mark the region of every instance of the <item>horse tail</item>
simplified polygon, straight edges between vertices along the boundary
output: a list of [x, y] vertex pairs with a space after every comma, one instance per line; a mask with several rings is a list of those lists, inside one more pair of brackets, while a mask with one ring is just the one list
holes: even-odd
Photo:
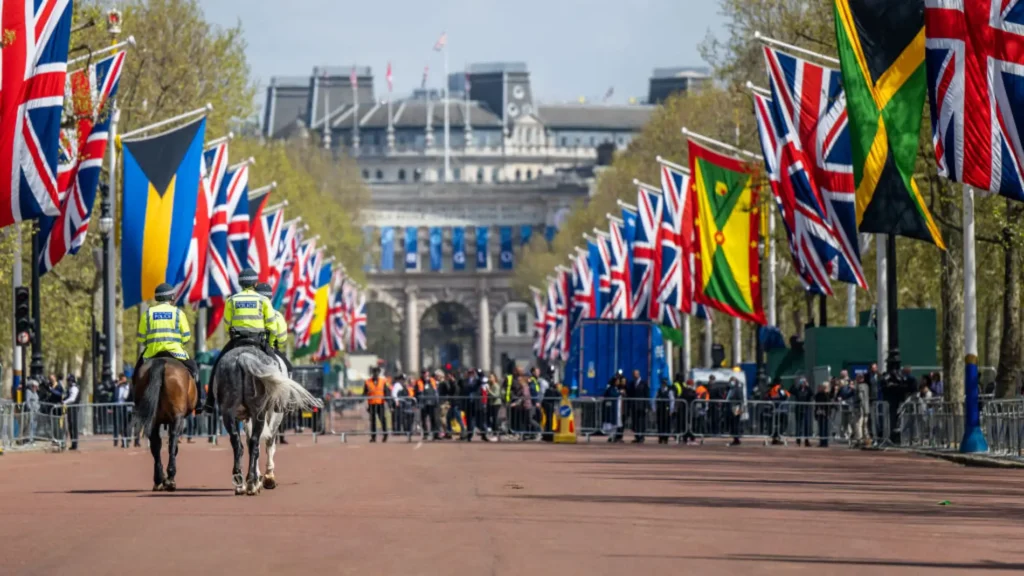
[[296, 409], [307, 410], [316, 407], [322, 407], [322, 401], [316, 398], [298, 383], [292, 380], [282, 372], [276, 363], [271, 363], [252, 353], [244, 353], [239, 355], [237, 359], [241, 368], [260, 381], [264, 386], [266, 390], [260, 410], [266, 412], [284, 412]]
[[137, 399], [134, 414], [135, 422], [145, 433], [147, 438], [151, 432], [158, 408], [164, 381], [165, 360], [157, 359], [152, 362], [147, 374], [148, 378], [148, 384], [143, 394]]

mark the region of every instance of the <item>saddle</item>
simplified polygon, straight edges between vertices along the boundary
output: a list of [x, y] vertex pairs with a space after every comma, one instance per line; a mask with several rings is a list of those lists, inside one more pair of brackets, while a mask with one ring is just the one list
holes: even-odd
[[275, 354], [266, 337], [266, 334], [262, 332], [253, 332], [241, 331], [233, 329], [229, 331], [229, 338], [235, 343], [233, 347], [237, 347], [248, 346], [257, 348], [273, 358]]

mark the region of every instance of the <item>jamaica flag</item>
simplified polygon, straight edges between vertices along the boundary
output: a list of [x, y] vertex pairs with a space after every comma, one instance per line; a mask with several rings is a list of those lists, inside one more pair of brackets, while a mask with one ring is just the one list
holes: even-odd
[[692, 186], [689, 199], [696, 214], [695, 271], [695, 301], [735, 317], [762, 324], [766, 322], [761, 300], [761, 287], [759, 282], [758, 229], [760, 220], [757, 202], [758, 194], [753, 172], [747, 164], [709, 150], [690, 140], [689, 153]]
[[944, 243], [912, 176], [916, 161], [923, 107], [926, 95], [924, 0], [835, 0], [835, 18], [838, 48], [848, 111], [856, 192], [856, 214], [859, 232], [900, 235], [933, 243], [944, 249]]

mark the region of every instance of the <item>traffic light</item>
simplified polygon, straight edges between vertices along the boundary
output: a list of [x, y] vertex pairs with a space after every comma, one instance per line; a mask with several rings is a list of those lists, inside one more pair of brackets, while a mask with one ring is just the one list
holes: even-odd
[[29, 288], [18, 285], [15, 289], [14, 295], [15, 299], [15, 322], [18, 344], [25, 345], [32, 341], [33, 323], [31, 316]]

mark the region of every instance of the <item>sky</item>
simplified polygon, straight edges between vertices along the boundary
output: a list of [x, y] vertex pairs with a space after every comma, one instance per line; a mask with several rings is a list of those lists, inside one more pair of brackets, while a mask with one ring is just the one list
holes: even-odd
[[208, 21], [227, 27], [241, 23], [248, 44], [247, 57], [255, 79], [259, 82], [259, 100], [261, 105], [269, 79], [274, 76], [309, 76], [314, 66], [369, 66], [373, 69], [375, 93], [381, 98], [387, 90], [384, 76], [387, 62], [391, 60], [396, 95], [407, 94], [420, 85], [424, 67], [430, 65], [430, 86], [441, 87], [444, 57], [431, 49], [443, 31], [447, 33], [450, 72], [462, 71], [469, 62], [523, 61], [530, 70], [534, 98], [542, 102], [576, 101], [580, 96], [600, 101], [611, 87], [615, 89], [609, 102], [626, 103], [630, 97], [646, 98], [648, 80], [654, 67], [704, 66], [697, 47], [709, 33], [723, 37], [723, 23], [716, 0], [387, 0], [382, 2], [339, 0], [200, 0]]

